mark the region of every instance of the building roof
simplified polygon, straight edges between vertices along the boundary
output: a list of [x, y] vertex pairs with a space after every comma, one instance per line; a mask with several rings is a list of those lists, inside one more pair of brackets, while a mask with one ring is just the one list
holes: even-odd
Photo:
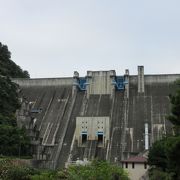
[[125, 160], [122, 160], [122, 162], [131, 162], [142, 163], [147, 162], [147, 158], [146, 158], [142, 156], [134, 156], [136, 157], [131, 157]]

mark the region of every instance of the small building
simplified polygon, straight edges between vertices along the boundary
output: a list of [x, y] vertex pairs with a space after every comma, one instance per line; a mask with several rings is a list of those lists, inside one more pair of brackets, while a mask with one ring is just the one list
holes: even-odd
[[76, 117], [76, 126], [75, 137], [78, 142], [78, 146], [81, 147], [86, 147], [87, 143], [87, 141], [93, 141], [93, 140], [97, 141], [97, 146], [100, 147], [106, 147], [107, 143], [109, 140], [109, 119], [111, 119], [107, 116], [101, 117], [86, 117], [82, 116], [84, 117]]
[[147, 164], [147, 158], [143, 156], [134, 156], [136, 157], [132, 157], [128, 159], [120, 161], [122, 162], [122, 166], [124, 170], [125, 169], [129, 174], [129, 176], [131, 180], [140, 180], [144, 179], [143, 176], [145, 176], [147, 173], [147, 171], [149, 167]]

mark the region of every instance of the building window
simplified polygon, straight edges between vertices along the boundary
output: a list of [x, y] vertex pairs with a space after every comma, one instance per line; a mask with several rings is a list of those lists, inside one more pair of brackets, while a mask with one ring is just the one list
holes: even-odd
[[132, 164], [132, 167], [134, 170], [135, 166], [134, 161]]
[[147, 163], [144, 163], [144, 169], [147, 169]]
[[125, 166], [125, 168], [128, 168], [128, 163], [126, 161]]

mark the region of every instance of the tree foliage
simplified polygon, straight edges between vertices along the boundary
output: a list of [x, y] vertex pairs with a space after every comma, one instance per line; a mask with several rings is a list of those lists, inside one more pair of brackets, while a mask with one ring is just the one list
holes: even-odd
[[93, 161], [91, 164], [83, 166], [81, 165], [73, 165], [68, 168], [65, 172], [60, 171], [59, 173], [59, 177], [70, 180], [85, 180], [83, 179], [90, 180], [115, 180], [117, 179], [128, 180], [128, 174], [121, 168], [117, 166], [111, 164], [105, 161]]
[[164, 140], [156, 141], [150, 149], [149, 153], [148, 164], [151, 166], [155, 166], [162, 169], [164, 171], [165, 171], [167, 167], [167, 163], [166, 148], [165, 150], [166, 144], [166, 139], [162, 139]]
[[27, 71], [24, 71], [9, 58], [11, 58], [11, 54], [9, 51], [7, 46], [0, 43], [0, 143], [0, 154], [5, 155], [19, 155], [20, 149], [18, 148], [21, 148], [21, 155], [24, 155], [29, 154], [29, 140], [24, 130], [20, 129], [17, 127], [15, 114], [16, 110], [20, 107], [20, 104], [18, 98], [18, 85], [12, 82], [10, 78], [29, 78], [29, 75]]
[[[17, 109], [21, 106], [20, 105], [18, 101], [17, 85], [11, 81], [9, 77], [0, 77], [0, 111], [0, 124], [9, 124], [13, 125], [15, 124], [15, 119], [14, 114], [16, 110]], [[10, 122], [10, 120], [13, 120], [14, 122]]]
[[8, 156], [9, 156], [29, 155], [30, 151], [29, 153], [30, 145], [30, 141], [26, 134], [25, 130], [23, 129], [19, 129], [19, 128], [7, 125], [0, 125], [0, 140], [1, 144], [0, 149], [1, 154]]
[[28, 71], [23, 71], [20, 66], [16, 65], [11, 59], [11, 54], [6, 45], [3, 45], [0, 41], [0, 75], [4, 76], [8, 76], [14, 78], [28, 78], [30, 77]]
[[180, 128], [180, 81], [177, 81], [176, 84], [178, 88], [175, 94], [170, 96], [171, 104], [171, 113], [168, 117], [168, 120], [172, 123], [174, 131], [174, 135], [170, 136], [158, 141], [156, 141], [150, 149], [149, 153], [148, 162], [151, 167], [150, 172], [150, 179], [168, 179], [166, 180], [172, 179], [172, 180], [176, 179], [180, 179]]
[[169, 173], [165, 172], [160, 169], [156, 168], [157, 169], [150, 169], [149, 173], [150, 177], [150, 180], [173, 180], [173, 176], [174, 174], [173, 173]]
[[[162, 139], [164, 140], [156, 141], [153, 145], [151, 149], [150, 147], [148, 162], [151, 167], [152, 167], [150, 175], [154, 176], [156, 176], [152, 173], [157, 171], [156, 170], [164, 172], [163, 174], [162, 172], [163, 177], [165, 174], [170, 174], [172, 179], [176, 179], [180, 178], [180, 171], [179, 173], [180, 167], [180, 150], [179, 152], [180, 146], [180, 136], [171, 136], [173, 137], [169, 137]], [[158, 173], [158, 176], [162, 175], [160, 174], [162, 173]], [[168, 176], [169, 178], [169, 175]]]
[[15, 159], [0, 159], [0, 179], [5, 180], [31, 180], [31, 176], [33, 176], [35, 174], [39, 174], [40, 172], [35, 169], [29, 167], [24, 165], [18, 164]]
[[174, 125], [174, 131], [175, 135], [180, 135], [180, 80], [176, 81], [177, 88], [178, 88], [175, 95], [171, 95], [170, 97], [171, 101], [171, 113], [168, 117], [169, 121]]

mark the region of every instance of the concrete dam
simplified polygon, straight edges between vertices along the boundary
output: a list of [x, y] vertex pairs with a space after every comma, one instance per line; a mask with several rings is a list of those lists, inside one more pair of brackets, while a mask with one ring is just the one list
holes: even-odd
[[120, 164], [122, 160], [138, 154], [149, 148], [153, 142], [161, 138], [168, 133], [172, 133], [171, 124], [166, 120], [166, 116], [170, 113], [170, 105], [169, 94], [175, 93], [175, 86], [174, 81], [180, 78], [180, 74], [162, 75], [144, 75], [144, 67], [139, 65], [137, 75], [129, 75], [129, 70], [125, 70], [125, 74], [118, 76], [114, 70], [106, 71], [87, 71], [87, 77], [80, 77], [78, 72], [74, 72], [74, 76], [70, 78], [22, 79], [12, 79], [15, 83], [19, 84], [20, 89], [19, 91], [21, 103], [21, 108], [17, 113], [18, 126], [26, 128], [28, 134], [31, 139], [33, 159], [34, 165], [38, 167], [49, 168], [53, 169], [62, 168], [68, 163], [74, 162], [77, 160], [88, 160], [99, 159], [106, 160], [112, 163]]

